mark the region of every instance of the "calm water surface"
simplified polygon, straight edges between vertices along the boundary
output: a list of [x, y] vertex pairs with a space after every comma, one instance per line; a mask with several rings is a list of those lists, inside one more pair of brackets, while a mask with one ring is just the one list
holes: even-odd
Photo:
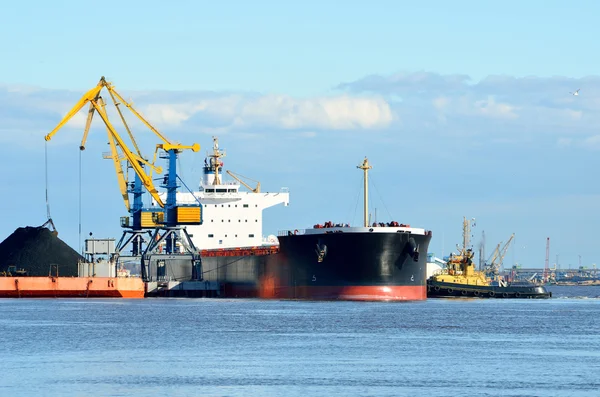
[[551, 287], [555, 298], [548, 300], [497, 300], [441, 299], [407, 303], [320, 302], [199, 299], [95, 300], [77, 299], [0, 299], [0, 396], [230, 396], [600, 396], [600, 286], [594, 287]]

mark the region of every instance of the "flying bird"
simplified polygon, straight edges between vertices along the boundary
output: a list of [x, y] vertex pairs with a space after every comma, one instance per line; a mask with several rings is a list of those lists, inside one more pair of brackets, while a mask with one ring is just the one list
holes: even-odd
[[578, 96], [579, 94], [580, 89], [578, 89], [574, 92], [571, 92], [569, 93], [575, 96]]

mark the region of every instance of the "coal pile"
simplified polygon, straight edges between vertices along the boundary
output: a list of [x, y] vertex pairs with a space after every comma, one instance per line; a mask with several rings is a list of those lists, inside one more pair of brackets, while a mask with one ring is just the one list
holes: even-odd
[[[59, 276], [77, 276], [78, 272], [78, 261], [83, 259], [78, 253], [52, 233], [48, 228], [42, 227], [22, 227], [17, 229], [7, 238], [0, 245], [0, 273], [7, 272], [9, 266], [15, 266], [19, 269], [24, 268], [30, 276], [48, 276], [51, 265], [58, 265], [58, 272]], [[53, 266], [51, 274], [56, 275], [56, 270]]]

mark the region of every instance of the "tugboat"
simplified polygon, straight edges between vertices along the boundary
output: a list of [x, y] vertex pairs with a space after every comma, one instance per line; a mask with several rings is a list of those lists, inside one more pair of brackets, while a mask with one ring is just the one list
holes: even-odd
[[463, 217], [463, 245], [457, 254], [451, 254], [447, 262], [446, 268], [427, 279], [427, 298], [459, 297], [498, 298], [522, 298], [527, 299], [540, 298], [544, 299], [552, 296], [551, 292], [547, 291], [545, 287], [536, 285], [511, 284], [504, 281], [493, 282], [482, 272], [476, 270], [473, 261], [474, 252], [469, 246], [469, 240], [471, 224], [467, 219]]

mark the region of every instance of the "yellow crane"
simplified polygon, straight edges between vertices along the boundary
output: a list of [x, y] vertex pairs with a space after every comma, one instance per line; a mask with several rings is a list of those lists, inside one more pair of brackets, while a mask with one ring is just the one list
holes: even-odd
[[[165, 243], [165, 253], [170, 255], [181, 254], [176, 247], [180, 239], [187, 251], [186, 255], [190, 258], [195, 269], [199, 269], [200, 261], [198, 252], [185, 229], [179, 226], [189, 224], [202, 224], [201, 203], [178, 205], [176, 197], [178, 188], [176, 166], [178, 153], [188, 149], [198, 153], [200, 144], [186, 145], [171, 142], [153, 126], [118, 93], [112, 84], [102, 77], [96, 86], [84, 94], [81, 98], [50, 133], [45, 136], [45, 141], [50, 141], [57, 132], [85, 106], [89, 105], [84, 133], [79, 148], [84, 151], [94, 113], [98, 113], [106, 128], [110, 153], [103, 156], [113, 160], [122, 197], [127, 209], [133, 216], [132, 226], [122, 218], [122, 226], [127, 228], [117, 246], [115, 255], [119, 258], [124, 247], [133, 241], [132, 257], [141, 257], [142, 274], [145, 279], [149, 277], [151, 264], [158, 261], [151, 256], [161, 251], [160, 244]], [[153, 159], [149, 161], [143, 156], [131, 130], [121, 110], [121, 104], [126, 107], [161, 140], [156, 146]], [[100, 94], [103, 89], [107, 90], [134, 148], [129, 148], [109, 119], [104, 100]], [[153, 182], [152, 172], [162, 173], [162, 168], [155, 165], [159, 149], [164, 151], [168, 154], [169, 170], [163, 181], [163, 186], [167, 189], [165, 203]], [[148, 191], [156, 203], [161, 207], [161, 211], [143, 209], [141, 196], [143, 187]], [[131, 167], [135, 171], [136, 181], [130, 186], [123, 168], [123, 161], [127, 162], [127, 170]], [[142, 247], [144, 233], [149, 233], [148, 229], [154, 229], [154, 233], [144, 251]], [[133, 205], [130, 206], [129, 193], [133, 193]], [[147, 173], [144, 167], [151, 170]], [[201, 271], [196, 272], [201, 275]]]
[[[152, 172], [162, 173], [162, 167], [154, 165], [159, 148], [166, 151], [173, 150], [179, 151], [189, 149], [195, 152], [199, 151], [200, 147], [197, 143], [187, 146], [174, 143], [170, 141], [153, 126], [119, 94], [111, 83], [107, 82], [104, 75], [95, 87], [84, 94], [74, 107], [70, 110], [53, 130], [45, 136], [45, 141], [50, 141], [57, 132], [89, 102], [89, 107], [87, 119], [82, 140], [80, 146], [80, 150], [85, 150], [85, 146], [94, 113], [98, 113], [102, 119], [107, 129], [108, 139], [112, 154], [104, 157], [113, 159], [115, 167], [120, 191], [127, 209], [130, 209], [127, 187], [128, 183], [121, 162], [125, 159], [140, 178], [143, 185], [160, 207], [164, 207], [164, 203], [152, 181]], [[147, 127], [163, 142], [157, 145], [152, 163], [144, 158], [120, 108], [121, 104], [125, 106]], [[129, 148], [109, 120], [105, 108], [105, 104], [100, 94], [103, 88], [107, 90], [124, 125], [135, 149], [135, 153]], [[150, 167], [150, 175], [144, 170], [143, 165]]]
[[[234, 173], [228, 170], [226, 172], [240, 183], [246, 187], [246, 188], [255, 193], [260, 193], [260, 182], [244, 176], [239, 174]], [[244, 178], [252, 181], [257, 183], [256, 187], [254, 188], [253, 188], [243, 181], [241, 178]]]

